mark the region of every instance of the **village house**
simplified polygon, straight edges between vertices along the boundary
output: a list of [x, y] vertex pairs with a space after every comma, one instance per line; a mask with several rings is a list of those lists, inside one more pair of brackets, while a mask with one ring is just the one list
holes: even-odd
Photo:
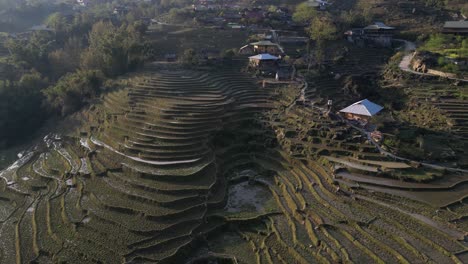
[[76, 0], [78, 5], [81, 6], [86, 7], [88, 5], [89, 1], [90, 0]]
[[258, 70], [262, 72], [262, 74], [274, 74], [277, 72], [278, 66], [278, 62], [280, 58], [267, 53], [264, 53], [249, 57], [249, 67], [253, 69]]
[[354, 43], [360, 46], [375, 45], [385, 47], [391, 47], [395, 28], [388, 26], [381, 22], [375, 22], [374, 24], [366, 27], [349, 30], [344, 34], [349, 42]]
[[368, 121], [374, 116], [380, 112], [383, 108], [383, 107], [372, 102], [366, 99], [359, 101], [341, 110], [340, 109], [340, 113], [344, 114], [345, 118], [349, 120]]
[[446, 21], [444, 25], [442, 31], [443, 33], [448, 34], [452, 34], [467, 35], [468, 33], [468, 21]]
[[244, 55], [259, 54], [267, 53], [275, 55], [279, 55], [284, 54], [284, 52], [281, 46], [268, 40], [262, 40], [262, 41], [251, 43], [247, 45], [240, 48], [239, 53]]
[[322, 0], [310, 0], [306, 2], [309, 7], [312, 7], [321, 10], [325, 10], [327, 6], [327, 5], [331, 4], [326, 1]]

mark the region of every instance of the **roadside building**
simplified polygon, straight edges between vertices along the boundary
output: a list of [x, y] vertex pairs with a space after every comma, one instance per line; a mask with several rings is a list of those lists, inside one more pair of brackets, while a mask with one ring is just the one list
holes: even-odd
[[443, 33], [448, 34], [452, 34], [467, 35], [468, 33], [468, 21], [446, 21], [444, 25], [442, 31]]
[[391, 47], [394, 33], [396, 28], [388, 26], [381, 22], [375, 22], [374, 24], [363, 28], [357, 28], [346, 31], [345, 35], [348, 41], [356, 44], [360, 46], [375, 45], [385, 47]]
[[341, 110], [340, 109], [340, 113], [343, 113], [346, 119], [353, 120], [360, 120], [367, 121], [380, 112], [383, 108], [383, 107], [372, 102], [366, 99], [359, 101]]

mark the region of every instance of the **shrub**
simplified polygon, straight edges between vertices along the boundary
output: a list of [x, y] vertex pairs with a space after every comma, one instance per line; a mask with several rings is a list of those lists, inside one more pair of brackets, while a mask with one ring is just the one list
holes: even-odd
[[2, 83], [0, 86], [0, 146], [4, 140], [4, 142], [12, 143], [16, 140], [23, 136], [31, 135], [31, 131], [34, 131], [41, 124], [45, 117], [44, 112], [41, 108], [42, 99], [41, 90], [42, 89], [47, 86], [47, 80], [43, 78], [38, 72], [33, 72], [31, 73], [27, 73], [22, 76], [18, 83]]
[[46, 101], [49, 107], [50, 108], [64, 115], [74, 112], [84, 105], [86, 101], [96, 97], [100, 93], [100, 89], [103, 79], [102, 73], [98, 71], [77, 71], [76, 73], [68, 74], [63, 77], [54, 85], [44, 90], [43, 93], [46, 97]]

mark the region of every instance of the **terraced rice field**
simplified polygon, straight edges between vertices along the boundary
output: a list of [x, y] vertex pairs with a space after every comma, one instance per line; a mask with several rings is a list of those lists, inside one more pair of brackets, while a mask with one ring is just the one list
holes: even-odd
[[[94, 105], [85, 114], [89, 120], [76, 137], [49, 136], [36, 148], [0, 174], [0, 263], [207, 263], [212, 260], [221, 263], [401, 263], [467, 263], [467, 245], [464, 241], [468, 211], [463, 202], [446, 206], [434, 214], [436, 207], [419, 201], [355, 186], [365, 182], [334, 174], [337, 165], [350, 171], [380, 177], [424, 172], [446, 177], [450, 174], [424, 169], [420, 171], [382, 156], [361, 137], [338, 121], [323, 116], [319, 111], [296, 106], [285, 112], [287, 101], [277, 100], [273, 91], [260, 88], [249, 77], [230, 71], [211, 72], [179, 71], [148, 72], [127, 88], [106, 95], [100, 104]], [[454, 185], [463, 180], [464, 175], [458, 175]]]
[[429, 102], [441, 111], [447, 118], [451, 124], [450, 128], [453, 133], [464, 138], [468, 138], [468, 84], [461, 83], [457, 86], [452, 84], [448, 84], [443, 82], [435, 82], [423, 81], [423, 83], [416, 84], [410, 83], [411, 87], [408, 89], [409, 93], [420, 101]]

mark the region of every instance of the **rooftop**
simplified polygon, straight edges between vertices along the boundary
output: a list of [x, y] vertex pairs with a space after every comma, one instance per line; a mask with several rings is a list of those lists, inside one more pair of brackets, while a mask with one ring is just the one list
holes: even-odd
[[396, 28], [385, 25], [383, 22], [376, 22], [372, 25], [370, 25], [364, 28], [365, 29], [377, 29], [392, 30]]
[[306, 2], [309, 7], [319, 7], [321, 5], [325, 5], [329, 4], [328, 1], [320, 0], [310, 0]]
[[252, 43], [249, 45], [262, 46], [277, 46], [279, 45], [268, 40], [262, 40], [264, 41], [260, 41]]
[[449, 28], [464, 29], [468, 29], [468, 21], [448, 21], [444, 23], [444, 28]]
[[354, 114], [366, 116], [373, 116], [378, 113], [383, 109], [383, 107], [372, 102], [366, 99], [359, 101], [339, 111], [341, 112]]
[[267, 53], [263, 53], [265, 54], [260, 54], [253, 56], [249, 57], [249, 59], [264, 60], [278, 60], [279, 58], [275, 56], [271, 55]]

